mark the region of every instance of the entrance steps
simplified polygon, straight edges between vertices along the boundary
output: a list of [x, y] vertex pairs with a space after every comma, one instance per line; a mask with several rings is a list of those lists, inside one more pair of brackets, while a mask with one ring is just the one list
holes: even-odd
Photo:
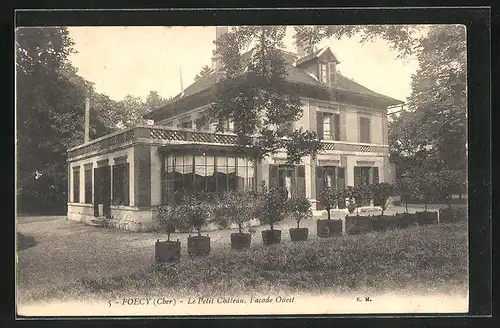
[[95, 218], [90, 220], [89, 225], [97, 227], [103, 227], [107, 226], [108, 220], [104, 217], [97, 217]]

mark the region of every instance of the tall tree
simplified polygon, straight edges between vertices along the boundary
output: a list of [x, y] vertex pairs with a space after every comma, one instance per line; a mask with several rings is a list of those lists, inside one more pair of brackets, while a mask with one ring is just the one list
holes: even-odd
[[[68, 55], [73, 52], [73, 43], [66, 28], [21, 28], [16, 31], [16, 89], [17, 141], [17, 181], [19, 209], [27, 211], [52, 211], [63, 213], [67, 199], [67, 173], [66, 150], [83, 142], [85, 98], [88, 90], [93, 88], [92, 84], [77, 75], [77, 70], [68, 63]], [[94, 111], [91, 115], [91, 132], [94, 137], [109, 132], [108, 128], [100, 122], [98, 113]]]
[[148, 110], [159, 107], [163, 106], [169, 101], [168, 98], [165, 98], [161, 97], [157, 91], [150, 91], [148, 95], [145, 100], [145, 104]]
[[415, 113], [415, 120], [420, 132], [426, 135], [429, 146], [429, 155], [436, 159], [436, 165], [439, 169], [458, 170], [464, 170], [466, 166], [466, 135], [467, 113], [466, 84], [466, 43], [465, 28], [458, 25], [442, 25], [431, 27], [426, 37], [421, 40], [421, 49], [417, 55], [420, 67], [412, 78], [412, 92], [408, 100], [408, 105]]
[[[217, 124], [217, 131], [223, 131], [227, 121], [234, 121], [234, 131], [238, 138], [238, 146], [246, 150], [250, 157], [258, 161], [282, 149], [287, 151], [288, 159], [290, 163], [300, 162], [301, 157], [311, 154], [315, 155], [321, 148], [321, 144], [316, 138], [315, 133], [298, 129], [291, 129], [286, 123], [298, 120], [302, 114], [302, 109], [299, 97], [288, 88], [284, 61], [280, 49], [284, 48], [283, 39], [285, 35], [285, 27], [267, 26], [238, 27], [220, 37], [216, 42], [218, 51], [223, 64], [222, 75], [215, 91], [216, 102], [210, 107], [210, 119]], [[253, 43], [248, 63], [241, 63], [241, 51]], [[256, 142], [251, 140], [250, 136], [258, 136]]]
[[41, 210], [50, 210], [50, 207], [61, 206], [58, 210], [63, 210], [66, 199], [66, 148], [76, 145], [79, 140], [83, 141], [83, 119], [85, 88], [77, 84], [73, 75], [74, 71], [68, 66], [68, 56], [73, 50], [73, 43], [66, 28], [21, 28], [16, 31], [16, 88], [17, 92], [16, 103], [17, 127], [17, 184], [19, 206], [34, 206]]
[[201, 70], [194, 78], [195, 81], [197, 81], [203, 78], [208, 76], [214, 72], [212, 68], [211, 69], [208, 65], [204, 65]]

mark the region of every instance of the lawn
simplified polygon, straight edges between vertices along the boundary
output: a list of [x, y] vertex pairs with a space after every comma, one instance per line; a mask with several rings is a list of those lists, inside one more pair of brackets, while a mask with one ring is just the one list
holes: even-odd
[[284, 230], [282, 244], [273, 246], [263, 246], [259, 233], [267, 226], [257, 227], [250, 250], [232, 251], [229, 245], [229, 231], [209, 231], [212, 242], [212, 252], [207, 258], [190, 259], [185, 253], [187, 234], [174, 234], [171, 238], [181, 240], [183, 256], [179, 263], [158, 266], [154, 265], [154, 243], [157, 238], [165, 239], [162, 233], [130, 233], [90, 227], [60, 217], [43, 219], [19, 219], [17, 229], [24, 238], [31, 238], [28, 247], [20, 247], [18, 253], [18, 298], [21, 304], [44, 300], [92, 299], [155, 292], [179, 295], [188, 292], [194, 294], [241, 293], [271, 291], [310, 292], [327, 291], [341, 294], [360, 290], [367, 291], [399, 290], [406, 292], [463, 292], [467, 290], [467, 223], [445, 224], [423, 227], [414, 227], [404, 230], [327, 239], [316, 238], [315, 219], [304, 223], [310, 230], [310, 241], [295, 243], [290, 242], [287, 229], [296, 225], [293, 221], [282, 222], [275, 228]]

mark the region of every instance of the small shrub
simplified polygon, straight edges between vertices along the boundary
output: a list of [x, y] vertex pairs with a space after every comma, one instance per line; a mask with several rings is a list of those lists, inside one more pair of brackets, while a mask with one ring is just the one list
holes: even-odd
[[248, 191], [240, 191], [236, 192], [229, 192], [224, 194], [221, 198], [218, 204], [218, 217], [216, 217], [217, 222], [221, 222], [226, 225], [233, 223], [237, 224], [240, 234], [243, 233], [243, 225], [255, 217], [257, 206], [257, 199], [254, 194]]
[[374, 199], [374, 203], [379, 204], [379, 207], [380, 205], [382, 211], [381, 216], [383, 217], [385, 211], [387, 207], [387, 201], [393, 192], [393, 186], [385, 182], [381, 182], [381, 183], [371, 185], [373, 195]]
[[205, 224], [207, 220], [209, 213], [209, 207], [206, 202], [201, 200], [196, 197], [192, 196], [184, 197], [180, 206], [179, 204], [179, 216], [182, 221], [182, 225], [196, 230], [199, 236], [201, 236], [201, 229]]
[[331, 209], [335, 207], [338, 202], [339, 194], [335, 189], [329, 187], [325, 187], [320, 193], [319, 197], [319, 201], [325, 208], [327, 212], [328, 220], [332, 219], [331, 218], [331, 212], [330, 214]]
[[308, 219], [312, 217], [311, 205], [309, 201], [306, 197], [300, 196], [294, 196], [287, 201], [288, 210], [297, 223], [297, 228], [301, 227], [300, 226], [300, 221], [304, 219]]
[[178, 213], [178, 208], [174, 205], [170, 206], [168, 205], [158, 207], [157, 216], [157, 220], [161, 231], [166, 232], [167, 234], [167, 241], [170, 241], [170, 234], [175, 232], [178, 227], [179, 223], [179, 218], [180, 213]]
[[270, 230], [274, 230], [274, 224], [275, 224], [281, 221], [286, 217], [288, 210], [286, 205], [287, 203], [280, 189], [274, 187], [269, 189], [266, 188], [259, 198], [258, 212], [260, 220], [264, 223], [270, 225]]

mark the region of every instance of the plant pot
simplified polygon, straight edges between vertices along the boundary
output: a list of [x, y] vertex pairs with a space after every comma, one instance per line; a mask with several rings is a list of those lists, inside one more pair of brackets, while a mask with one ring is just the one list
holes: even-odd
[[443, 209], [439, 209], [439, 222], [442, 223], [453, 223], [457, 221], [456, 218], [456, 217], [451, 209], [447, 208]]
[[308, 228], [290, 228], [289, 231], [291, 241], [304, 241], [308, 239]]
[[188, 238], [187, 247], [187, 251], [190, 256], [199, 256], [208, 255], [210, 252], [210, 237], [206, 236], [189, 236]]
[[161, 241], [157, 240], [155, 243], [155, 260], [159, 262], [168, 262], [177, 261], [180, 259], [181, 251], [181, 245], [180, 241]]
[[249, 233], [231, 233], [231, 248], [234, 249], [240, 249], [249, 248], [251, 243], [251, 239], [252, 235]]
[[438, 219], [437, 212], [433, 212], [425, 211], [423, 212], [416, 212], [415, 214], [415, 218], [418, 224], [421, 225], [437, 224], [438, 223]]
[[261, 232], [262, 236], [263, 244], [266, 245], [276, 244], [280, 243], [281, 239], [281, 230], [264, 230]]
[[374, 231], [380, 232], [390, 230], [394, 228], [395, 228], [395, 222], [394, 217], [385, 215], [383, 216], [381, 215], [371, 216], [372, 223], [371, 221], [372, 229]]
[[366, 233], [370, 232], [373, 230], [372, 225], [372, 221], [371, 217], [365, 216], [349, 216], [347, 217], [346, 218], [346, 233], [352, 235]]
[[404, 229], [409, 227], [413, 225], [416, 221], [416, 214], [406, 213], [395, 214], [395, 227], [400, 229]]
[[342, 234], [342, 221], [340, 220], [326, 219], [324, 220], [317, 220], [317, 236], [321, 237], [322, 238], [326, 238], [334, 236], [341, 236]]
[[456, 221], [459, 222], [467, 221], [468, 216], [467, 209], [468, 208], [460, 208], [456, 210], [454, 214], [455, 218]]

